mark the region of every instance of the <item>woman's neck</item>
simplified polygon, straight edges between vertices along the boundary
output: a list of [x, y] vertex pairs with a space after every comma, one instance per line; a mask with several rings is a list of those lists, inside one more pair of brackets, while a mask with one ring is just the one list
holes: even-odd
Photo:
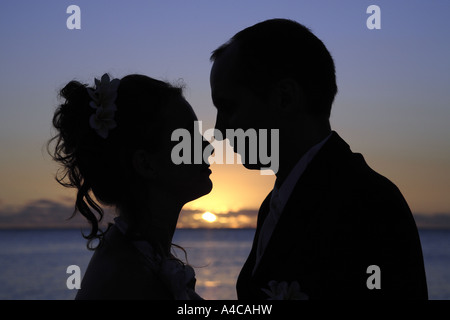
[[128, 224], [133, 224], [132, 228], [136, 231], [140, 238], [146, 239], [148, 241], [162, 254], [166, 256], [170, 255], [170, 251], [172, 243], [172, 239], [175, 231], [180, 211], [184, 204], [177, 203], [168, 197], [163, 195], [154, 194], [143, 201], [139, 201], [139, 205], [134, 205], [134, 210], [129, 206], [125, 209], [119, 210], [119, 214], [125, 219]]

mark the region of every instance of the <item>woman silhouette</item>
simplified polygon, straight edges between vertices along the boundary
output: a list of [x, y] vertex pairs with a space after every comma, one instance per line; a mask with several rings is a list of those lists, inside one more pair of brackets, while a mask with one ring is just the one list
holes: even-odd
[[[172, 240], [179, 214], [184, 204], [210, 192], [212, 188], [208, 163], [175, 165], [171, 159], [171, 150], [177, 142], [171, 140], [173, 130], [183, 128], [194, 134], [195, 113], [182, 94], [182, 89], [143, 75], [129, 75], [121, 79], [112, 79], [106, 74], [99, 80], [95, 79], [95, 88], [73, 81], [67, 84], [59, 94], [66, 100], [56, 110], [52, 121], [57, 133], [50, 141], [52, 158], [62, 166], [55, 177], [62, 186], [77, 188], [75, 207], [91, 224], [90, 234], [84, 236], [88, 241], [88, 248], [95, 250], [75, 299], [201, 299], [194, 291], [195, 277], [193, 269], [176, 258], [171, 254]], [[104, 232], [98, 227], [103, 215], [100, 204], [114, 207], [118, 215]]]

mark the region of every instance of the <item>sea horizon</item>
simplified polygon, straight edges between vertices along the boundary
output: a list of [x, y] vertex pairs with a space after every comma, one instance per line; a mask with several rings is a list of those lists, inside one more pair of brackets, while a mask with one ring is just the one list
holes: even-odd
[[[0, 230], [0, 299], [15, 300], [69, 300], [74, 298], [76, 292], [66, 287], [67, 274], [66, 270], [69, 265], [78, 265], [83, 275], [94, 251], [87, 249], [85, 240], [77, 228], [50, 228], [30, 229], [6, 229]], [[237, 300], [235, 289], [236, 279], [250, 252], [255, 230], [254, 228], [181, 228], [175, 231], [173, 242], [187, 250], [187, 262], [194, 267], [197, 279], [196, 291], [206, 300]], [[450, 229], [419, 229], [424, 259], [430, 300], [450, 300]], [[184, 259], [184, 253], [175, 249], [175, 253]]]
[[[88, 229], [88, 226], [35, 226], [37, 227], [31, 226], [15, 226], [9, 227], [0, 226], [0, 231], [7, 230], [77, 230]], [[255, 227], [199, 227], [177, 227], [176, 230], [254, 230], [257, 228]], [[445, 225], [443, 226], [417, 226], [417, 230], [450, 230], [450, 226]]]
[[[74, 209], [72, 205], [62, 203], [46, 199], [39, 199], [41, 200], [32, 201], [25, 205], [20, 207], [10, 207], [0, 206], [0, 230], [5, 229], [37, 229], [41, 228], [48, 229], [54, 228], [61, 229], [69, 229], [90, 228], [88, 223], [81, 214], [77, 213], [73, 216]], [[234, 210], [220, 211], [210, 209], [198, 208], [194, 209], [190, 208], [183, 208], [180, 213], [177, 225], [177, 229], [225, 228], [236, 229], [256, 228], [258, 212], [258, 208], [243, 208]], [[420, 229], [426, 228], [430, 229], [450, 229], [450, 212], [422, 213], [418, 212], [412, 213], [417, 226]], [[112, 222], [117, 215], [113, 208], [103, 208], [104, 212], [103, 218], [100, 224], [100, 228], [105, 228], [108, 223]]]

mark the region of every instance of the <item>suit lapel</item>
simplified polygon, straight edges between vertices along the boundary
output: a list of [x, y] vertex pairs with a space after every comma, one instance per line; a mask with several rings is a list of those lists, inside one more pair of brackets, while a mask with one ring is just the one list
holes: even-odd
[[[255, 270], [254, 274], [255, 278], [261, 277], [268, 273], [273, 274], [276, 273], [268, 270], [277, 268], [281, 262], [286, 260], [292, 250], [292, 246], [305, 241], [310, 233], [308, 226], [315, 217], [315, 213], [320, 209], [321, 200], [324, 193], [324, 188], [314, 183], [310, 183], [307, 179], [300, 179], [295, 188], [276, 226], [258, 265]], [[294, 239], [296, 243], [292, 243]]]
[[324, 239], [317, 238], [320, 234], [317, 229], [322, 225], [318, 220], [322, 219], [323, 205], [329, 205], [330, 179], [342, 163], [348, 160], [347, 157], [352, 154], [348, 145], [334, 132], [309, 165], [297, 183], [283, 211], [259, 264], [252, 275], [256, 260], [256, 249], [259, 233], [265, 218], [268, 213], [271, 194], [266, 197], [258, 213], [258, 221], [252, 248], [249, 256], [240, 273], [237, 284], [238, 298], [254, 298], [259, 297], [263, 298], [261, 289], [271, 280], [293, 280], [289, 278], [303, 273], [301, 269], [315, 266], [314, 262], [316, 252], [315, 245]]
[[270, 192], [263, 202], [258, 213], [258, 217], [257, 226], [254, 237], [251, 252], [247, 261], [246, 264], [252, 270], [254, 266], [256, 258], [256, 249], [258, 241], [260, 231], [265, 219], [267, 216], [269, 212], [270, 207], [269, 205], [272, 192]]
[[261, 205], [258, 214], [257, 226], [254, 237], [251, 251], [239, 275], [237, 282], [237, 290], [239, 296], [243, 297], [249, 288], [248, 281], [252, 278], [252, 273], [256, 260], [256, 252], [259, 234], [264, 221], [269, 211], [269, 205], [272, 192], [270, 192]]
[[[292, 246], [303, 246], [303, 242], [309, 242], [316, 236], [314, 231], [309, 227], [314, 219], [320, 219], [318, 212], [323, 204], [329, 189], [330, 161], [335, 153], [337, 147], [339, 149], [341, 140], [346, 146], [344, 141], [333, 131], [333, 134], [309, 165], [297, 183], [285, 207], [275, 228], [264, 253], [254, 273], [255, 278], [262, 277], [266, 274], [275, 274], [270, 269], [276, 269], [282, 261], [285, 261], [292, 251]], [[305, 259], [314, 254], [313, 252], [305, 252], [306, 257], [294, 257], [297, 259]], [[294, 239], [296, 243], [292, 243]], [[256, 243], [252, 245], [255, 247]]]

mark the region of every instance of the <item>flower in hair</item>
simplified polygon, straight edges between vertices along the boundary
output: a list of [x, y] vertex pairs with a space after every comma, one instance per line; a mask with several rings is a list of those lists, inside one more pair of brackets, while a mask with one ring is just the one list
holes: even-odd
[[94, 90], [90, 88], [87, 89], [88, 93], [92, 100], [89, 105], [95, 110], [95, 113], [91, 115], [89, 122], [90, 126], [96, 131], [99, 136], [105, 139], [108, 137], [109, 130], [114, 129], [117, 125], [114, 118], [117, 109], [115, 102], [117, 95], [117, 91], [120, 81], [119, 79], [110, 80], [109, 75], [105, 73], [101, 78], [101, 80], [95, 79], [96, 88]]

